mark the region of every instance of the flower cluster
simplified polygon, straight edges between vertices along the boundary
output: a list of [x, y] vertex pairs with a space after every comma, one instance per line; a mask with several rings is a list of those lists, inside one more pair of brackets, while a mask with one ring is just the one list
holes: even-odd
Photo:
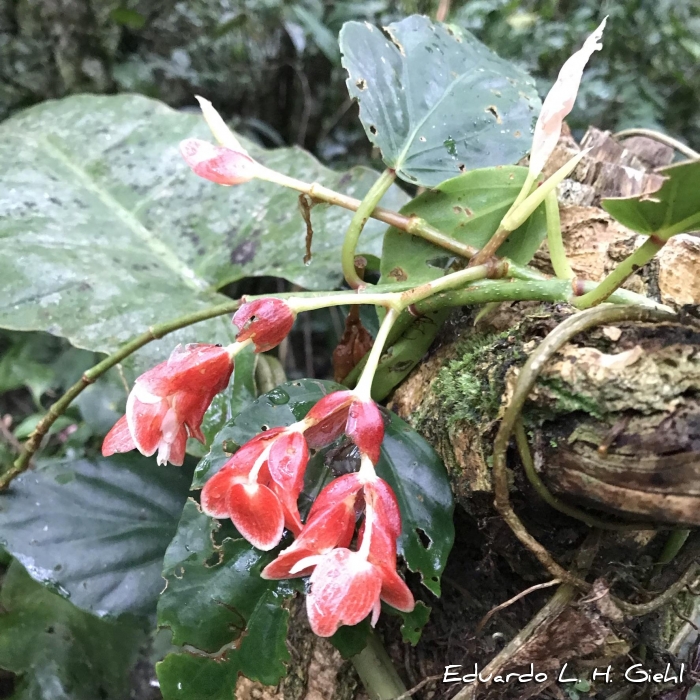
[[[413, 595], [397, 572], [397, 541], [401, 531], [401, 517], [393, 489], [374, 472], [384, 435], [384, 421], [378, 406], [359, 389], [331, 392], [314, 405], [304, 419], [290, 426], [268, 429], [244, 444], [205, 484], [200, 498], [203, 511], [214, 518], [230, 518], [242, 536], [260, 550], [272, 550], [281, 542], [285, 528], [295, 536], [294, 542], [263, 570], [263, 578], [275, 579], [311, 575], [307, 607], [311, 626], [319, 636], [331, 636], [342, 624], [354, 625], [371, 613], [373, 625], [379, 614], [381, 600], [405, 612], [414, 609]], [[158, 452], [158, 463], [183, 464], [187, 437], [203, 440], [200, 423], [215, 394], [226, 388], [233, 369], [233, 356], [243, 347], [252, 343], [257, 353], [269, 350], [284, 340], [294, 323], [295, 313], [283, 300], [268, 298], [244, 303], [232, 319], [238, 330], [237, 342], [226, 348], [212, 345], [193, 345], [177, 349], [169, 359], [137, 378], [128, 399], [126, 415], [111, 429], [103, 444], [103, 455], [137, 449], [147, 456]], [[360, 471], [335, 479], [320, 492], [303, 524], [297, 505], [311, 451], [330, 445], [344, 433], [360, 451]], [[352, 550], [358, 519], [362, 519], [357, 535], [357, 548]]]

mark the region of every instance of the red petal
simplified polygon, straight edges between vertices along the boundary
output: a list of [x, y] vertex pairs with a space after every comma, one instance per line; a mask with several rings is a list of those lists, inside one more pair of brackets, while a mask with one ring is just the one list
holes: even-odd
[[228, 493], [232, 485], [245, 479], [247, 475], [246, 471], [231, 465], [231, 459], [230, 461], [207, 481], [202, 490], [201, 497], [201, 504], [203, 512], [209, 516], [221, 519], [229, 517], [228, 498]]
[[319, 513], [335, 507], [344, 502], [348, 503], [349, 507], [353, 506], [357, 495], [364, 485], [357, 473], [350, 473], [337, 478], [330, 482], [318, 495], [309, 513], [307, 521], [308, 522], [317, 517]]
[[293, 574], [290, 573], [290, 569], [298, 562], [307, 557], [317, 554], [318, 553], [310, 549], [302, 547], [294, 548], [294, 544], [280, 553], [277, 558], [265, 567], [261, 573], [261, 577], [265, 579], [274, 579], [274, 580], [307, 576], [311, 573], [313, 566]]
[[297, 539], [274, 560], [263, 572], [263, 578], [276, 579], [307, 576], [313, 568], [312, 566], [294, 574], [290, 574], [290, 570], [297, 562], [306, 557], [325, 553], [337, 547], [348, 547], [352, 539], [355, 528], [355, 514], [352, 504], [341, 502], [333, 508], [317, 512], [316, 517], [308, 519]]
[[139, 400], [134, 393], [138, 389], [134, 386], [127, 401], [126, 416], [129, 429], [137, 449], [146, 456], [152, 456], [158, 448], [162, 437], [162, 423], [169, 409], [167, 401], [161, 400], [154, 403], [146, 403]]
[[[285, 429], [283, 428], [273, 428], [257, 435], [238, 449], [226, 465], [237, 468], [242, 473], [248, 474], [253, 467], [256, 461], [268, 446], [270, 440], [272, 440]], [[259, 477], [258, 481], [264, 482], [265, 478]]]
[[103, 442], [102, 449], [102, 453], [104, 457], [119, 453], [127, 452], [136, 448], [136, 447], [128, 427], [126, 416], [122, 416], [108, 433]]
[[372, 495], [374, 504], [376, 521], [392, 535], [394, 539], [398, 538], [401, 534], [402, 528], [400, 511], [397, 499], [394, 492], [388, 483], [381, 478], [377, 478], [365, 486], [365, 492], [369, 491]]
[[307, 597], [307, 610], [311, 628], [318, 636], [327, 637], [333, 635], [341, 625], [355, 625], [362, 621], [373, 609], [379, 597], [381, 589], [381, 577], [378, 569], [363, 558], [359, 553], [344, 549], [336, 549], [323, 556], [322, 560], [316, 567], [310, 578], [311, 590]]
[[415, 606], [415, 601], [412, 593], [404, 581], [396, 571], [386, 566], [380, 567], [382, 576], [381, 597], [386, 603], [399, 610], [405, 612], [411, 612]]
[[244, 303], [234, 315], [233, 322], [240, 330], [236, 340], [243, 341], [252, 337], [256, 352], [265, 352], [277, 346], [289, 334], [296, 316], [284, 301], [273, 298], [264, 298]]
[[148, 392], [163, 397], [180, 392], [186, 392], [190, 394], [214, 396], [227, 386], [233, 369], [233, 363], [225, 348], [216, 345], [204, 344], [191, 344], [183, 347], [177, 346], [166, 361], [157, 365], [140, 376], [137, 380]]
[[288, 529], [297, 537], [303, 528], [297, 504], [298, 492], [296, 495], [292, 492], [281, 487], [272, 480], [270, 487], [273, 492], [278, 498], [282, 507], [284, 518], [284, 526]]
[[200, 177], [222, 185], [233, 185], [247, 182], [255, 177], [257, 165], [248, 155], [223, 147], [217, 146], [205, 141], [191, 138], [180, 142], [180, 151], [183, 157], [192, 170]]
[[290, 491], [297, 498], [303, 487], [304, 474], [309, 458], [309, 452], [306, 440], [300, 432], [286, 432], [276, 439], [270, 450], [268, 458], [268, 465], [272, 479], [281, 487]]
[[376, 404], [372, 401], [354, 401], [350, 407], [345, 432], [360, 449], [364, 453], [368, 455], [374, 464], [378, 462], [380, 455], [380, 447], [384, 437], [384, 424], [382, 416]]
[[242, 536], [257, 548], [266, 551], [275, 548], [281, 539], [284, 527], [284, 517], [282, 507], [278, 498], [269, 488], [260, 484], [250, 484], [234, 483], [228, 491], [228, 505], [231, 519]]
[[344, 432], [347, 419], [347, 411], [355, 395], [351, 390], [334, 392], [324, 397], [310, 410], [305, 419], [315, 423], [305, 430], [305, 434], [309, 447], [315, 449], [326, 446], [332, 442]]

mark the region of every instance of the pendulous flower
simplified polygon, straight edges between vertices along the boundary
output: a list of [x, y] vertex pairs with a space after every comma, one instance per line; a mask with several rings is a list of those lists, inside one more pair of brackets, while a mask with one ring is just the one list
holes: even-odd
[[186, 441], [191, 436], [204, 443], [201, 425], [204, 414], [215, 396], [227, 386], [233, 370], [233, 361], [227, 349], [216, 345], [193, 344], [182, 347], [178, 346], [167, 360], [138, 377], [127, 399], [126, 414], [111, 429], [103, 441], [102, 452], [104, 456], [137, 449], [147, 457], [158, 451], [158, 464], [170, 463], [181, 466], [184, 460]]
[[[401, 530], [401, 518], [396, 498], [390, 486], [370, 470], [339, 477], [324, 488], [313, 505], [306, 523], [297, 539], [262, 571], [262, 578], [278, 579], [311, 574], [307, 610], [311, 627], [317, 635], [326, 637], [334, 634], [341, 625], [355, 625], [371, 613], [371, 625], [376, 624], [382, 600], [400, 610], [410, 612], [415, 604], [412, 594], [397, 572], [396, 543]], [[355, 552], [349, 549], [355, 527], [356, 509], [365, 503], [365, 518], [358, 535], [358, 548]]]
[[240, 448], [231, 458], [205, 485], [202, 491], [201, 501], [203, 512], [215, 518], [230, 518], [242, 536], [257, 548], [266, 551], [275, 547], [280, 542], [285, 526], [296, 535], [300, 533], [302, 526], [296, 502], [302, 489], [304, 473], [309, 459], [308, 447], [303, 435], [295, 425], [288, 428], [274, 428], [258, 435]]

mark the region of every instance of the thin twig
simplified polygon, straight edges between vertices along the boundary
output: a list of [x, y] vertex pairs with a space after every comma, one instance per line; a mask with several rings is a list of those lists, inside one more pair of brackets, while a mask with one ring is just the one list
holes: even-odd
[[642, 136], [664, 144], [674, 149], [689, 158], [694, 159], [700, 159], [700, 153], [683, 143], [672, 137], [657, 131], [641, 128], [631, 128], [613, 134], [613, 138], [619, 139], [637, 136]]
[[542, 583], [534, 585], [512, 597], [512, 598], [492, 608], [481, 620], [476, 627], [474, 635], [479, 636], [481, 632], [490, 619], [498, 612], [509, 607], [517, 601], [533, 592], [553, 586], [561, 583], [561, 579], [552, 579], [552, 580]]
[[416, 685], [410, 689], [398, 696], [395, 700], [406, 700], [411, 697], [417, 692], [430, 683], [440, 680], [444, 677], [444, 674], [435, 674], [437, 675], [430, 676], [426, 678], [421, 681]]

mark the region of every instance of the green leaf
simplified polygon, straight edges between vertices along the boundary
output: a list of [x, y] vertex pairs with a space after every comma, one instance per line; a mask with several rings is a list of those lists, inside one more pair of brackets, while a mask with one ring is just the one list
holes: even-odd
[[406, 613], [393, 610], [387, 606], [387, 609], [392, 611], [403, 619], [401, 630], [403, 640], [415, 646], [420, 639], [424, 627], [428, 622], [431, 612], [431, 608], [427, 606], [421, 601], [417, 601], [414, 609], [411, 613]]
[[365, 23], [351, 22], [344, 25], [340, 34], [342, 62], [348, 73], [347, 85], [349, 92], [360, 103], [360, 118], [370, 141], [381, 149], [384, 161], [404, 180], [426, 186], [433, 186], [466, 170], [516, 162], [529, 150], [531, 134], [540, 106], [533, 79], [509, 62], [500, 58], [467, 31], [455, 26], [433, 23], [424, 16], [412, 16], [385, 28], [388, 38], [377, 28]]
[[167, 584], [158, 602], [158, 623], [173, 630], [173, 644], [189, 645], [201, 651], [213, 653], [240, 636], [260, 599], [267, 591], [290, 595], [292, 590], [287, 582], [268, 581], [260, 578], [260, 572], [275, 556], [257, 550], [244, 540], [225, 538], [221, 544], [214, 542], [220, 523], [203, 514], [196, 503], [190, 499], [185, 506], [176, 535], [165, 556], [163, 575]]
[[367, 644], [371, 629], [369, 617], [355, 625], [351, 626], [344, 625], [340, 627], [335, 634], [328, 639], [340, 653], [343, 658], [347, 660], [361, 652]]
[[440, 596], [440, 578], [454, 541], [453, 509], [454, 504], [445, 466], [438, 455], [426, 440], [395, 414], [390, 413], [390, 421], [385, 427], [385, 437], [382, 445], [380, 459], [376, 467], [377, 473], [390, 484], [397, 497], [403, 521], [403, 530], [398, 542], [398, 551], [412, 571], [420, 572], [423, 584], [436, 595]]
[[6, 575], [0, 596], [0, 667], [18, 675], [17, 686], [12, 696], [13, 700], [124, 700], [129, 697], [129, 674], [144, 634], [132, 624], [98, 619], [80, 610], [67, 601], [34, 582], [17, 562], [13, 562]]
[[[0, 161], [6, 164], [0, 176], [0, 276], [3, 280], [0, 326], [20, 330], [46, 330], [69, 339], [74, 346], [109, 353], [152, 325], [226, 301], [216, 290], [244, 277], [272, 275], [309, 289], [331, 289], [343, 279], [338, 265], [343, 231], [352, 214], [337, 207], [317, 206], [313, 210], [313, 260], [304, 265], [306, 227], [299, 213], [296, 192], [256, 180], [236, 187], [221, 187], [193, 175], [178, 153], [178, 142], [191, 136], [212, 139], [201, 115], [173, 110], [158, 101], [135, 95], [103, 96], [80, 95], [43, 103], [0, 124]], [[294, 147], [267, 151], [246, 142], [251, 154], [269, 167], [308, 182], [316, 181], [361, 199], [376, 178], [376, 173], [361, 167], [339, 174], [320, 165], [312, 156]], [[225, 342], [233, 336], [229, 319], [217, 318], [180, 331], [146, 346], [140, 353], [140, 368], [165, 359], [178, 342]], [[360, 247], [378, 254], [385, 226], [369, 221]], [[408, 199], [397, 186], [385, 198], [386, 205], [396, 209]]]
[[260, 599], [249, 620], [245, 635], [236, 649], [227, 649], [222, 655], [214, 657], [192, 653], [172, 653], [156, 666], [163, 700], [231, 700], [234, 696], [239, 674], [267, 685], [276, 685], [286, 673], [286, 662], [291, 658], [285, 642], [288, 629], [289, 612], [282, 606], [283, 600], [275, 591], [266, 591]]
[[626, 227], [645, 235], [659, 234], [663, 238], [680, 233], [700, 230], [700, 199], [697, 194], [700, 190], [700, 161], [695, 160], [670, 166], [659, 171], [666, 179], [658, 191], [626, 198], [610, 198], [603, 200], [602, 205], [605, 210]]
[[167, 582], [158, 604], [158, 625], [170, 627], [174, 644], [189, 646], [190, 654], [171, 653], [157, 668], [165, 700], [176, 698], [232, 698], [238, 673], [270, 685], [275, 685], [286, 672], [285, 662], [290, 658], [285, 643], [288, 625], [287, 602], [298, 586], [295, 582], [262, 580], [259, 575], [262, 568], [276, 555], [259, 551], [243, 539], [225, 538], [219, 545], [217, 537], [221, 524], [202, 513], [195, 501], [189, 500], [184, 509], [177, 533], [166, 554], [163, 575]]
[[[401, 210], [404, 214], [418, 216], [451, 237], [478, 248], [482, 248], [497, 229], [501, 220], [519, 193], [527, 175], [527, 168], [515, 166], [504, 166], [473, 171], [446, 181], [417, 197]], [[452, 260], [451, 253], [422, 239], [391, 227], [384, 238], [381, 271], [381, 283], [407, 281], [417, 284], [441, 277]], [[546, 218], [542, 204], [523, 226], [515, 230], [498, 250], [499, 255], [508, 257], [522, 265], [530, 261], [546, 236]]]
[[0, 543], [23, 564], [33, 578], [69, 598], [74, 605], [98, 615], [118, 616], [123, 613], [152, 615], [163, 583], [161, 573], [164, 553], [173, 536], [187, 493], [190, 479], [187, 470], [155, 465], [154, 460], [130, 453], [105, 459], [49, 460], [16, 478], [7, 492], [0, 495]]

